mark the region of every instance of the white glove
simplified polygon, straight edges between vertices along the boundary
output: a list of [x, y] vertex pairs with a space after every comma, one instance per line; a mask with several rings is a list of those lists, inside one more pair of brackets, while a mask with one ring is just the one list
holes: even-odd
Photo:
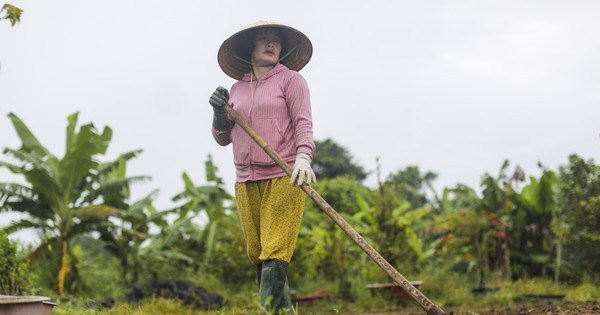
[[296, 159], [291, 177], [290, 184], [295, 185], [301, 185], [304, 183], [310, 184], [316, 182], [316, 177], [314, 172], [311, 167], [311, 158], [307, 155], [302, 153], [298, 153]]

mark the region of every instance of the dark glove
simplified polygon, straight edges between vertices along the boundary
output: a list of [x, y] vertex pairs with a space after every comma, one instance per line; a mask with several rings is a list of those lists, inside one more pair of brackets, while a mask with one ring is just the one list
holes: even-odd
[[221, 86], [218, 86], [211, 96], [209, 100], [210, 106], [211, 104], [215, 112], [225, 112], [224, 107], [224, 106], [229, 100], [229, 95], [228, 90]]
[[213, 114], [213, 127], [218, 130], [223, 131], [231, 129], [234, 123], [229, 119], [224, 107], [228, 103], [229, 99], [229, 95], [228, 90], [220, 86], [218, 86], [211, 96], [209, 100], [209, 104], [213, 107], [214, 116]]

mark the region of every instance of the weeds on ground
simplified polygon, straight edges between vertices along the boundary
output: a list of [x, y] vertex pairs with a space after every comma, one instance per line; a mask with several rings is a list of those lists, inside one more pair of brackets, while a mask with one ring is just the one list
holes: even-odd
[[580, 302], [593, 301], [600, 302], [600, 287], [597, 286], [591, 283], [583, 283], [570, 290], [566, 293], [565, 300], [573, 302]]
[[[482, 294], [475, 294], [470, 290], [474, 287], [470, 278], [454, 273], [447, 273], [431, 276], [424, 276], [419, 278], [424, 281], [419, 290], [437, 305], [443, 308], [452, 308], [455, 314], [473, 314], [468, 310], [490, 307], [505, 306], [511, 306], [521, 301], [521, 297], [525, 294], [560, 294], [565, 295], [564, 301], [580, 302], [591, 301], [600, 302], [600, 287], [589, 282], [573, 287], [562, 284], [555, 284], [552, 280], [538, 279], [525, 279], [514, 282], [500, 279], [490, 279], [487, 285], [499, 290]], [[186, 306], [179, 301], [156, 298], [144, 300], [140, 305], [121, 304], [109, 309], [85, 309], [83, 301], [73, 300], [60, 302], [52, 314], [59, 315], [161, 315], [169, 314], [193, 315], [224, 315], [269, 314], [260, 305], [260, 296], [256, 293], [229, 291], [227, 299], [234, 299], [235, 303], [228, 303], [220, 310], [197, 311]], [[302, 305], [294, 305], [293, 314], [344, 314], [373, 313], [372, 310], [393, 310], [420, 309], [419, 305], [410, 298], [398, 299], [378, 293], [373, 293], [365, 289], [366, 283], [358, 281], [352, 284], [355, 300], [349, 301], [338, 299], [335, 291], [331, 291], [332, 298], [319, 301], [315, 307], [310, 307]], [[312, 287], [303, 292], [326, 287], [328, 284], [322, 284], [317, 287]], [[223, 288], [214, 291], [223, 293]], [[331, 284], [330, 288], [336, 288], [335, 284]]]

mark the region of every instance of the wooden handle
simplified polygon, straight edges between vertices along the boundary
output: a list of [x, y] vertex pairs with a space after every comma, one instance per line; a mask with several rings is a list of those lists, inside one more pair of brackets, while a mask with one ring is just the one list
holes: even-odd
[[[404, 277], [388, 262], [354, 229], [309, 185], [305, 183], [299, 186], [346, 234], [375, 262], [418, 303], [429, 315], [446, 314], [443, 310], [434, 304]], [[278, 154], [265, 142], [230, 105], [226, 104], [225, 109], [231, 118], [285, 171], [288, 176], [291, 176], [292, 170], [286, 162], [282, 160]]]

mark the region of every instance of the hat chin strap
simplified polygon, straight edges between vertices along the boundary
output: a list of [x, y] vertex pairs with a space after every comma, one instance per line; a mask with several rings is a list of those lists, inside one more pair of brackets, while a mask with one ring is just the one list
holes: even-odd
[[279, 58], [279, 62], [281, 62], [286, 58], [289, 56], [296, 50], [297, 46], [294, 47], [287, 52], [286, 53], [285, 55]]
[[[262, 65], [255, 65], [250, 61], [244, 59], [235, 54], [232, 54], [232, 56], [236, 59], [253, 67], [271, 67], [276, 65], [277, 63], [272, 64], [268, 65], [260, 66]], [[284, 59], [288, 57], [296, 50], [297, 46], [295, 46], [295, 47], [289, 50], [284, 56], [280, 57], [278, 62], [282, 62]]]

